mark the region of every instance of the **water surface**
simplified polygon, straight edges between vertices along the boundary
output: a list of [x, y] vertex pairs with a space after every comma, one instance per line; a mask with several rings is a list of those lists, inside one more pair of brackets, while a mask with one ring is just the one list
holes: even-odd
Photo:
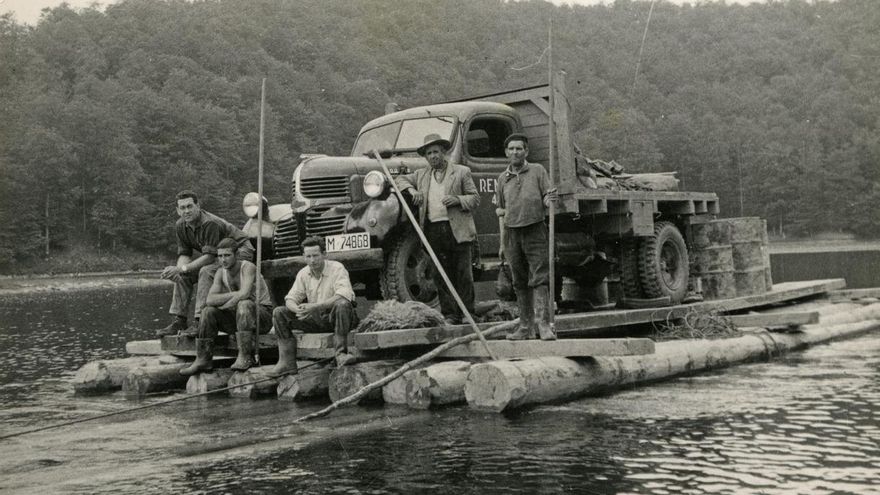
[[[193, 400], [0, 442], [0, 491], [7, 493], [346, 493], [779, 493], [877, 493], [876, 480], [880, 479], [880, 336], [876, 334], [821, 346], [768, 363], [758, 363], [627, 390], [618, 393], [504, 415], [475, 413], [463, 407], [416, 413], [393, 407], [349, 408], [312, 423], [291, 427], [290, 420], [324, 405], [220, 398]], [[135, 288], [129, 290], [70, 292], [0, 299], [0, 434], [137, 406], [119, 395], [74, 398], [67, 382], [77, 367], [90, 360], [122, 356], [124, 341], [149, 338], [153, 328], [166, 324], [167, 290]], [[170, 396], [155, 396], [140, 404], [165, 400]]]

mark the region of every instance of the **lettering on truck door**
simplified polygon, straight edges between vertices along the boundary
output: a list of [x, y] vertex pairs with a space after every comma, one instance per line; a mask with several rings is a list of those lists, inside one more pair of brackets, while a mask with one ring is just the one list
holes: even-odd
[[501, 115], [481, 115], [467, 122], [464, 134], [463, 159], [470, 168], [476, 186], [479, 192], [481, 201], [478, 210], [473, 213], [482, 256], [493, 256], [498, 251], [499, 243], [498, 217], [495, 213], [496, 206], [493, 202], [499, 174], [507, 168], [507, 160], [504, 150], [504, 139], [515, 130], [515, 123], [510, 117]]

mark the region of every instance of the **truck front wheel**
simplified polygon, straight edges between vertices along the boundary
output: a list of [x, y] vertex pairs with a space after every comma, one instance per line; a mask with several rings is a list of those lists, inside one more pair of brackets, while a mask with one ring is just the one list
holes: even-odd
[[380, 285], [383, 299], [396, 299], [400, 301], [415, 300], [436, 308], [439, 304], [437, 291], [433, 281], [433, 264], [429, 256], [422, 248], [419, 238], [410, 231], [406, 231], [389, 240], [390, 249], [386, 250], [385, 265], [380, 274]]
[[643, 290], [646, 296], [650, 298], [668, 296], [673, 304], [679, 304], [687, 293], [689, 271], [688, 254], [684, 239], [675, 224], [668, 222], [657, 222], [654, 227], [654, 235], [643, 239], [640, 244], [639, 255], [639, 264]]

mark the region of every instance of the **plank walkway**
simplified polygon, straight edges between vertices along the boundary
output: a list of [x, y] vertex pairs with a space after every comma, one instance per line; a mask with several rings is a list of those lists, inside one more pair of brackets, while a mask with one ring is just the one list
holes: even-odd
[[[560, 357], [621, 356], [654, 354], [654, 340], [642, 338], [619, 338], [617, 339], [561, 339], [554, 341], [531, 340], [523, 341], [491, 340], [488, 344], [494, 355], [500, 359], [511, 358], [528, 358], [553, 356]], [[471, 342], [450, 349], [442, 353], [439, 357], [454, 358], [488, 358], [489, 356], [481, 342]]]
[[[821, 294], [845, 287], [845, 279], [828, 279], [815, 281], [793, 282], [774, 284], [773, 289], [765, 293], [715, 301], [707, 301], [661, 308], [653, 308], [622, 310], [611, 310], [565, 315], [561, 315], [556, 318], [556, 327], [559, 337], [587, 335], [601, 329], [680, 318], [694, 311], [711, 311], [728, 312], [759, 307]], [[410, 346], [439, 344], [472, 333], [471, 327], [467, 325], [375, 332], [354, 335], [354, 344], [360, 351], [368, 351]], [[484, 323], [477, 325], [482, 329], [488, 328], [495, 323]]]

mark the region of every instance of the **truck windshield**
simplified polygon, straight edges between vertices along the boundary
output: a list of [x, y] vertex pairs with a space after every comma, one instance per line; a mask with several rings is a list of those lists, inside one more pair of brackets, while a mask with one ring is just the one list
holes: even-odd
[[359, 156], [374, 149], [383, 150], [410, 151], [414, 150], [423, 144], [425, 136], [432, 134], [437, 134], [446, 139], [452, 141], [452, 131], [455, 124], [454, 118], [448, 117], [430, 117], [395, 122], [371, 129], [364, 132], [359, 136], [352, 152], [352, 156]]

